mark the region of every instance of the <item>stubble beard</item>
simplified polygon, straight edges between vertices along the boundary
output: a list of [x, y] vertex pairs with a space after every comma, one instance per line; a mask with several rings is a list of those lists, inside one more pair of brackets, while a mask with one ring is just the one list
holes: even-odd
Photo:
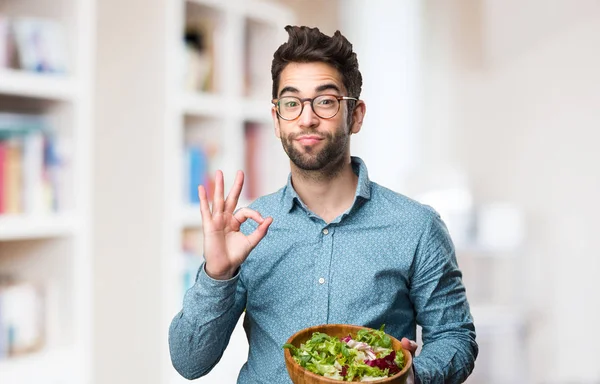
[[294, 144], [296, 143], [295, 138], [306, 133], [291, 134], [281, 140], [284, 150], [294, 165], [307, 177], [315, 179], [329, 178], [336, 175], [341, 171], [345, 164], [345, 155], [348, 151], [350, 135], [345, 133], [344, 129], [340, 129], [336, 134], [326, 133], [320, 135], [325, 142], [325, 146], [319, 149], [309, 146], [303, 146], [301, 151]]

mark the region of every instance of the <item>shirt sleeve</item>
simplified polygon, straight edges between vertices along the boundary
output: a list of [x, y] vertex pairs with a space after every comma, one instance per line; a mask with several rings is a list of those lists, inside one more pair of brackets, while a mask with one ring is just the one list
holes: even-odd
[[240, 272], [228, 280], [216, 280], [209, 277], [206, 273], [202, 263], [194, 286], [187, 291], [184, 297], [183, 308], [172, 320], [169, 331], [169, 345], [172, 364], [179, 373], [187, 379], [191, 380], [208, 374], [221, 358], [233, 331], [246, 305], [246, 293], [240, 278]]
[[434, 213], [420, 241], [415, 257], [412, 273], [410, 296], [415, 307], [417, 324], [422, 327], [423, 348], [419, 356], [415, 357], [413, 366], [415, 373], [416, 384], [463, 383], [473, 370], [478, 348], [475, 338], [475, 329], [462, 279], [462, 274], [458, 268], [453, 244], [445, 226], [438, 214]]

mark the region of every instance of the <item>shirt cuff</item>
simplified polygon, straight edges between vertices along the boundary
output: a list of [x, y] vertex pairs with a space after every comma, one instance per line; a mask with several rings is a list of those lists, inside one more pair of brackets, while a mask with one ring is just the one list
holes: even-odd
[[199, 269], [195, 285], [186, 293], [184, 300], [184, 306], [189, 309], [193, 308], [192, 312], [200, 312], [208, 310], [214, 313], [224, 313], [230, 308], [235, 298], [240, 272], [239, 268], [233, 277], [227, 280], [220, 280], [214, 279], [207, 275], [205, 269], [205, 263], [203, 263]]
[[222, 280], [214, 279], [207, 274], [205, 268], [207, 262], [203, 262], [200, 267], [198, 272], [197, 281], [202, 281], [200, 282], [210, 287], [219, 287], [231, 284], [235, 284], [239, 278], [240, 272], [240, 268], [238, 268], [235, 274], [231, 278], [226, 280]]

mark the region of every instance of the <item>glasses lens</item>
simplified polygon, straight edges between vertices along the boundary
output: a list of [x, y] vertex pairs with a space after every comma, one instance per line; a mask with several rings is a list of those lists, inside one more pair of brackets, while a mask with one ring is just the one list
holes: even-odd
[[301, 113], [302, 109], [302, 104], [299, 98], [291, 96], [288, 96], [279, 98], [278, 106], [278, 110], [281, 117], [285, 119], [294, 119], [298, 117]]
[[318, 116], [322, 118], [330, 118], [336, 115], [338, 111], [339, 107], [339, 103], [338, 99], [334, 96], [330, 95], [323, 95], [316, 97], [313, 101], [313, 109]]

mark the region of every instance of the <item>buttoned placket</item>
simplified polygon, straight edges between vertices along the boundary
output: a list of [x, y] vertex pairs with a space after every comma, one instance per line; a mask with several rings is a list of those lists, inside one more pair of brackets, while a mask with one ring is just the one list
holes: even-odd
[[316, 322], [320, 324], [328, 323], [329, 311], [329, 301], [330, 283], [329, 279], [330, 275], [331, 261], [333, 253], [333, 244], [335, 229], [335, 227], [331, 225], [326, 225], [320, 228], [321, 245], [319, 254], [317, 255], [315, 275], [313, 282], [317, 285], [316, 290], [317, 294], [316, 301], [318, 307], [315, 313], [317, 317]]

